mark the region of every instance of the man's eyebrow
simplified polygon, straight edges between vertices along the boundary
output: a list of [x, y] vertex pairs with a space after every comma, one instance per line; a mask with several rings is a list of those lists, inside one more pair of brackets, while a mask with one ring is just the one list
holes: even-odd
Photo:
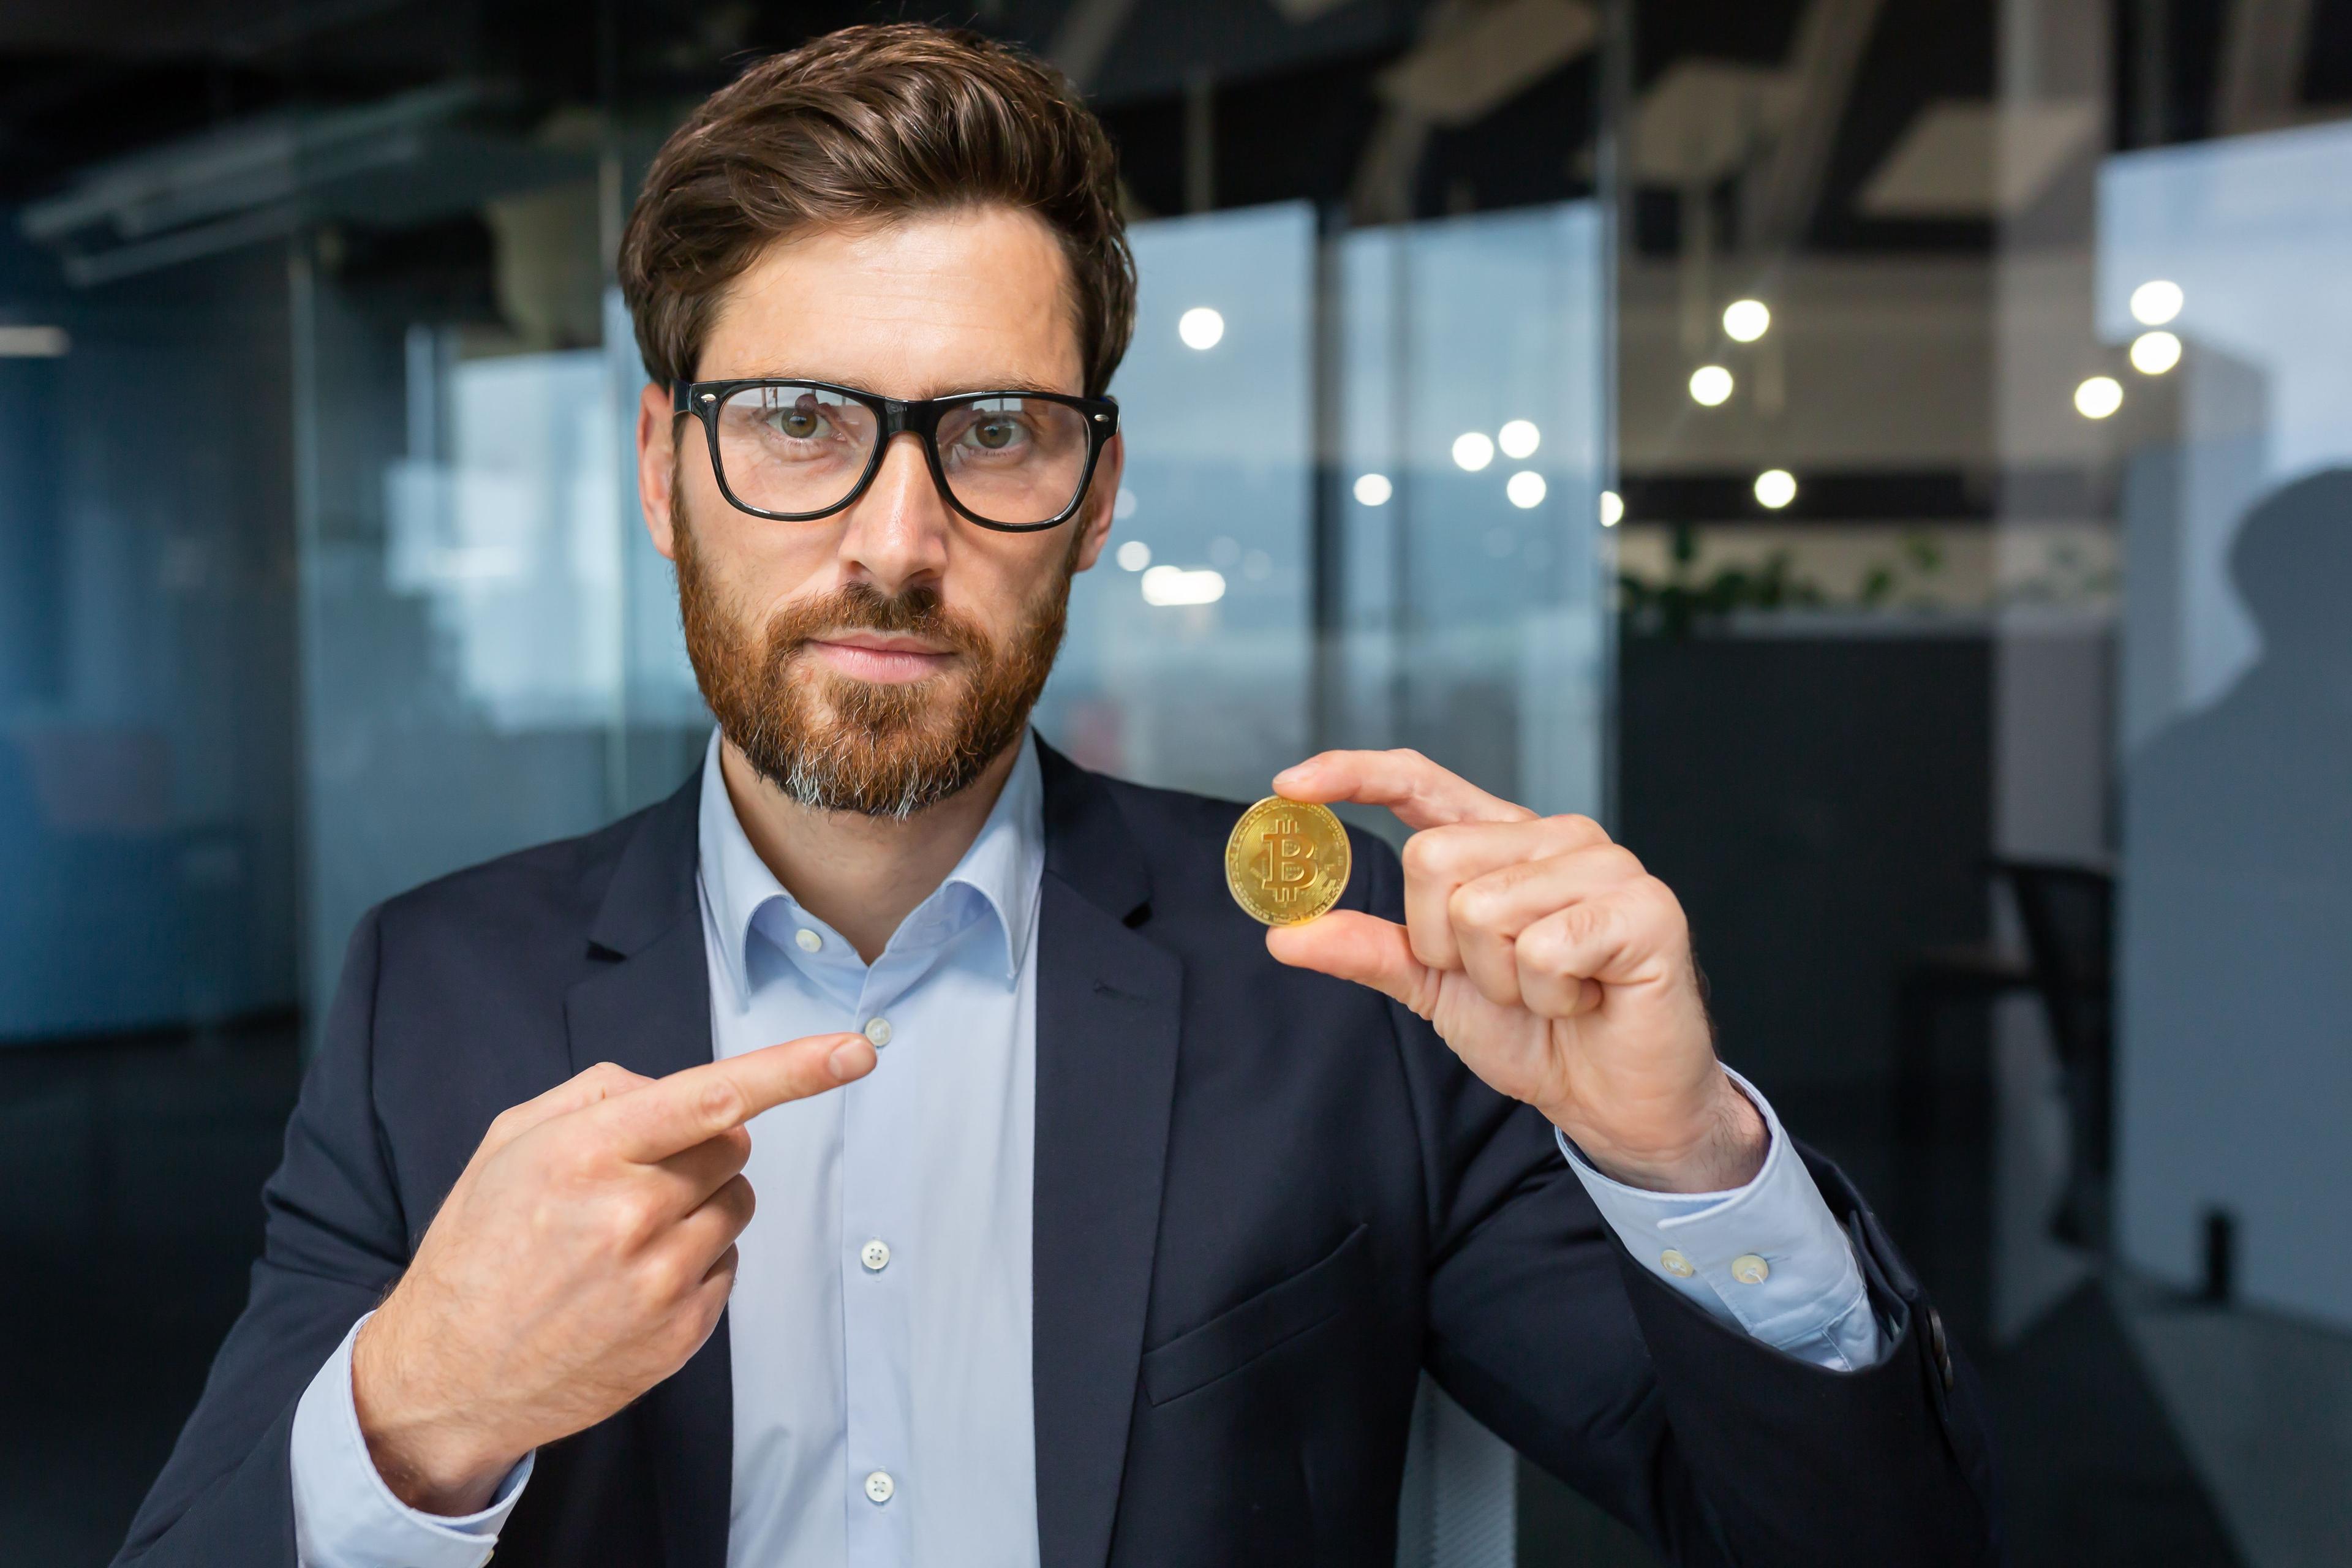
[[[1051, 395], [1055, 396], [1075, 395], [1042, 380], [1023, 376], [1010, 376], [937, 387], [924, 395], [929, 399], [1003, 393]], [[747, 380], [816, 383], [849, 387], [888, 396], [856, 380], [799, 371], [776, 371], [738, 378]]]

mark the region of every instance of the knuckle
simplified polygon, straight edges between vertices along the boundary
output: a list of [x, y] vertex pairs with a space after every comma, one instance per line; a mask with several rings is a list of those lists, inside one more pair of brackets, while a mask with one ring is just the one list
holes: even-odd
[[1597, 821], [1588, 816], [1575, 813], [1555, 815], [1548, 819], [1577, 842], [1587, 844], [1602, 844], [1612, 842], [1609, 836]]
[[649, 1260], [635, 1273], [635, 1299], [639, 1310], [648, 1316], [670, 1312], [681, 1298], [688, 1293], [694, 1281], [687, 1279], [685, 1269], [676, 1258], [665, 1257]]
[[1570, 945], [1562, 922], [1546, 921], [1522, 934], [1515, 945], [1515, 956], [1522, 969], [1548, 973], [1559, 972], [1570, 960]]
[[1459, 864], [1461, 852], [1460, 837], [1449, 826], [1424, 829], [1412, 836], [1406, 843], [1401, 856], [1408, 875], [1425, 879], [1446, 877]]
[[1437, 852], [1433, 830], [1424, 830], [1408, 837], [1399, 856], [1408, 875], [1414, 877], [1426, 877], [1433, 874], [1436, 868], [1432, 862]]
[[1564, 913], [1559, 927], [1564, 957], [1610, 934], [1617, 918], [1615, 906], [1604, 900], [1588, 900], [1570, 906]]
[[1449, 921], [1458, 929], [1485, 930], [1498, 924], [1507, 895], [1502, 889], [1483, 879], [1456, 887], [1449, 897], [1447, 907]]
[[1685, 928], [1686, 920], [1678, 898], [1662, 879], [1645, 874], [1633, 885], [1633, 895], [1651, 919], [1668, 931], [1678, 931]]
[[703, 1124], [734, 1127], [741, 1121], [748, 1108], [741, 1089], [729, 1077], [713, 1077], [697, 1090], [693, 1102], [694, 1112]]
[[1594, 847], [1592, 851], [1600, 865], [1617, 875], [1629, 878], [1637, 878], [1643, 875], [1643, 869], [1638, 858], [1628, 850], [1612, 843], [1603, 843]]
[[609, 1212], [609, 1223], [612, 1231], [624, 1244], [633, 1248], [650, 1239], [661, 1227], [663, 1217], [660, 1205], [650, 1193], [638, 1191], [623, 1194], [613, 1200]]

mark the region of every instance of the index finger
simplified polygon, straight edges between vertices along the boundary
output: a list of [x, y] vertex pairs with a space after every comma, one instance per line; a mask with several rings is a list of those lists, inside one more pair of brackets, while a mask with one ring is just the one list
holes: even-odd
[[1414, 831], [1462, 822], [1509, 823], [1532, 819], [1536, 813], [1486, 792], [1410, 749], [1391, 751], [1331, 751], [1319, 753], [1276, 775], [1273, 784], [1285, 798], [1315, 803], [1345, 801], [1385, 806]]
[[875, 1049], [863, 1035], [845, 1033], [807, 1037], [677, 1072], [592, 1108], [585, 1113], [602, 1118], [613, 1128], [617, 1150], [625, 1158], [646, 1163], [656, 1163], [738, 1126], [776, 1105], [817, 1094], [864, 1076], [876, 1064]]

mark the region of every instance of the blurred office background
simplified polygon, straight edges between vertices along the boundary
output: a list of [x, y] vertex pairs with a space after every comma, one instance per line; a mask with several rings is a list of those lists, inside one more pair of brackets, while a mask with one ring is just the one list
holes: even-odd
[[[670, 125], [749, 58], [845, 22], [906, 15], [967, 22], [1047, 52], [1090, 93], [1120, 142], [1143, 287], [1138, 341], [1117, 382], [1132, 447], [1113, 555], [1082, 583], [1041, 728], [1096, 766], [1247, 799], [1276, 766], [1325, 744], [1410, 745], [1537, 807], [1596, 812], [1684, 896], [1714, 987], [1725, 1054], [1874, 1194], [1984, 1373], [1999, 1419], [2019, 1563], [2290, 1568], [2352, 1556], [2352, 0], [972, 0], [956, 10], [753, 0], [21, 0], [0, 16], [0, 1538], [12, 1563], [99, 1563], [111, 1552], [240, 1303], [278, 1134], [353, 919], [371, 902], [466, 862], [595, 825], [668, 792], [698, 758], [706, 723], [627, 476], [639, 369], [611, 279], [614, 240], [643, 167]], [[1402, 1507], [1410, 1564], [1642, 1564], [1638, 1544], [1431, 1397]]]

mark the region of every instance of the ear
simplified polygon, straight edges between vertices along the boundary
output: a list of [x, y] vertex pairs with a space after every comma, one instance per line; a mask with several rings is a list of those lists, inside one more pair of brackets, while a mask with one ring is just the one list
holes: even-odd
[[673, 412], [668, 389], [649, 383], [642, 391], [636, 430], [638, 493], [644, 522], [656, 551], [667, 559], [675, 559], [675, 542], [672, 525], [673, 483], [678, 466], [675, 435], [682, 422]]
[[1105, 445], [1090, 483], [1087, 498], [1076, 524], [1085, 531], [1078, 546], [1074, 571], [1091, 569], [1106, 546], [1111, 531], [1115, 505], [1123, 474], [1123, 433], [1114, 434]]

